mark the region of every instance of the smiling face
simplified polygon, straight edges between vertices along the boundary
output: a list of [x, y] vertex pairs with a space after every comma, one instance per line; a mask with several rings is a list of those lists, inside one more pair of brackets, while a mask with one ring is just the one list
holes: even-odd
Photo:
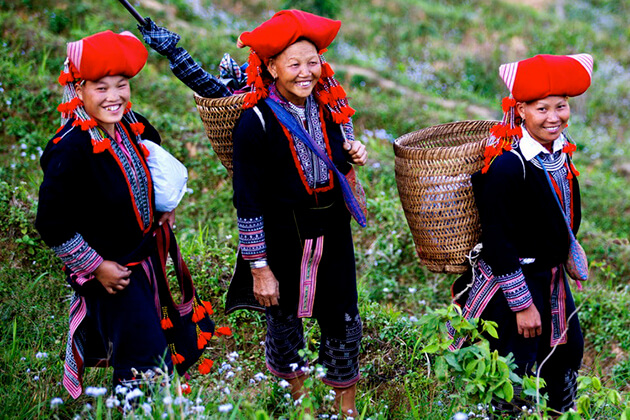
[[106, 76], [96, 81], [86, 81], [82, 84], [76, 87], [78, 97], [83, 101], [86, 112], [106, 131], [113, 137], [115, 134], [115, 124], [121, 121], [124, 112], [129, 102], [130, 96], [130, 87], [128, 79], [125, 76], [120, 75], [116, 76]]
[[303, 40], [295, 43], [288, 47], [281, 53], [275, 57], [269, 60], [268, 67], [269, 72], [276, 81], [276, 85], [280, 93], [288, 100], [297, 105], [304, 105], [307, 97], [311, 94], [315, 86], [321, 75], [321, 62], [316, 47], [309, 41]]
[[570, 117], [570, 109], [567, 98], [563, 96], [550, 96], [543, 99], [533, 101], [526, 103], [521, 101], [517, 105], [517, 109], [520, 115], [524, 120], [525, 127], [531, 136], [545, 147], [550, 148], [552, 143], [559, 138], [567, 123]]

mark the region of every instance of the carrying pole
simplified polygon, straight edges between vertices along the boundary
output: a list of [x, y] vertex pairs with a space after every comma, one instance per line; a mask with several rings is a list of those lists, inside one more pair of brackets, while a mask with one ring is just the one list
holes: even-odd
[[138, 22], [139, 23], [144, 26], [146, 23], [146, 21], [144, 17], [126, 0], [119, 0], [119, 1], [130, 13]]

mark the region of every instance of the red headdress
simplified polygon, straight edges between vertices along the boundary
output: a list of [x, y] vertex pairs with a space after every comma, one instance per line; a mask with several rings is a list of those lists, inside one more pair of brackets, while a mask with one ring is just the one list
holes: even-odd
[[[131, 33], [126, 31], [118, 34], [108, 30], [89, 36], [78, 41], [67, 43], [67, 58], [58, 81], [64, 87], [63, 100], [57, 109], [62, 113], [61, 124], [62, 128], [71, 118], [75, 120], [73, 125], [78, 126], [85, 131], [89, 131], [95, 154], [107, 149], [109, 142], [97, 127], [97, 122], [87, 114], [80, 99], [76, 94], [75, 83], [86, 80], [96, 81], [106, 76], [121, 75], [131, 78], [141, 71], [148, 59], [148, 52], [140, 40]], [[128, 109], [125, 115], [129, 120], [132, 129], [136, 135], [140, 135], [144, 128]], [[55, 143], [61, 140], [59, 136], [53, 140]]]
[[259, 100], [268, 97], [267, 86], [273, 81], [266, 76], [263, 67], [268, 63], [269, 59], [280, 53], [299, 39], [306, 39], [313, 43], [318, 50], [322, 64], [322, 73], [314, 91], [316, 97], [320, 103], [328, 107], [334, 122], [339, 124], [348, 122], [354, 111], [348, 104], [345, 92], [334, 77], [334, 72], [322, 55], [335, 38], [341, 26], [341, 22], [298, 10], [284, 10], [277, 13], [270, 19], [251, 31], [242, 33], [237, 42], [239, 48], [249, 46], [251, 50], [248, 60], [249, 65], [247, 69], [247, 82], [251, 89], [245, 99], [244, 108], [252, 108]]
[[516, 146], [522, 135], [521, 127], [516, 122], [516, 103], [543, 99], [549, 96], [578, 96], [585, 92], [590, 86], [593, 66], [593, 57], [586, 53], [566, 56], [548, 55], [538, 55], [525, 60], [501, 65], [498, 73], [512, 94], [502, 99], [502, 106], [504, 114], [502, 122], [492, 127], [490, 139], [485, 151], [485, 164], [482, 172], [486, 172], [494, 158]]

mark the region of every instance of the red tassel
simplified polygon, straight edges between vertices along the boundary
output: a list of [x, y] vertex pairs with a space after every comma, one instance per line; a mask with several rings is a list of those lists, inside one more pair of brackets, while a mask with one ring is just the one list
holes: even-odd
[[150, 155], [150, 152], [145, 145], [141, 143], [140, 146], [143, 154], [147, 159]]
[[136, 123], [131, 123], [130, 126], [133, 133], [137, 136], [139, 136], [144, 132], [145, 128], [144, 124], [138, 122]]
[[502, 100], [502, 108], [505, 114], [506, 113], [510, 110], [510, 109], [516, 105], [516, 101], [514, 98], [508, 97], [504, 97]]
[[232, 336], [232, 332], [230, 328], [228, 327], [221, 327], [215, 330], [215, 334], [218, 338], [219, 337], [223, 335], [228, 336]]
[[60, 137], [56, 137], [52, 139], [53, 143], [53, 144], [57, 144], [62, 138]]
[[205, 375], [209, 373], [214, 363], [211, 359], [205, 359], [199, 364], [198, 369], [200, 374]]
[[205, 315], [206, 311], [203, 305], [195, 305], [195, 308], [192, 317], [192, 321], [196, 323], [203, 319]]
[[170, 318], [165, 318], [161, 320], [161, 326], [163, 330], [166, 330], [173, 327], [173, 324]]
[[173, 352], [172, 351], [171, 357], [174, 364], [180, 364], [184, 362], [185, 360], [185, 358], [181, 355], [177, 353]]
[[208, 301], [202, 301], [202, 303], [205, 309], [208, 314], [208, 315], [212, 315], [214, 312], [211, 303]]
[[109, 139], [105, 139], [103, 140], [98, 142], [93, 140], [93, 152], [96, 154], [103, 152], [109, 148], [110, 147], [110, 143]]
[[203, 349], [206, 345], [208, 341], [206, 338], [200, 335], [198, 338], [197, 343], [198, 348], [199, 350]]

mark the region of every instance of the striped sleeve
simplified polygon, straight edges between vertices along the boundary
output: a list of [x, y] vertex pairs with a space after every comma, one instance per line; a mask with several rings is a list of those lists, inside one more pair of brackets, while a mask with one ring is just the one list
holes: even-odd
[[495, 281], [499, 284], [507, 300], [509, 306], [513, 312], [518, 312], [527, 309], [533, 302], [531, 294], [526, 283], [524, 275], [520, 267], [517, 271], [512, 273], [495, 277]]
[[266, 248], [263, 217], [259, 216], [260, 217], [248, 218], [238, 218], [239, 239], [241, 254], [245, 260], [254, 260], [266, 257]]
[[52, 247], [53, 250], [71, 272], [80, 277], [87, 277], [103, 262], [103, 258], [92, 248], [86, 242], [81, 235], [77, 233], [72, 238], [61, 245]]

